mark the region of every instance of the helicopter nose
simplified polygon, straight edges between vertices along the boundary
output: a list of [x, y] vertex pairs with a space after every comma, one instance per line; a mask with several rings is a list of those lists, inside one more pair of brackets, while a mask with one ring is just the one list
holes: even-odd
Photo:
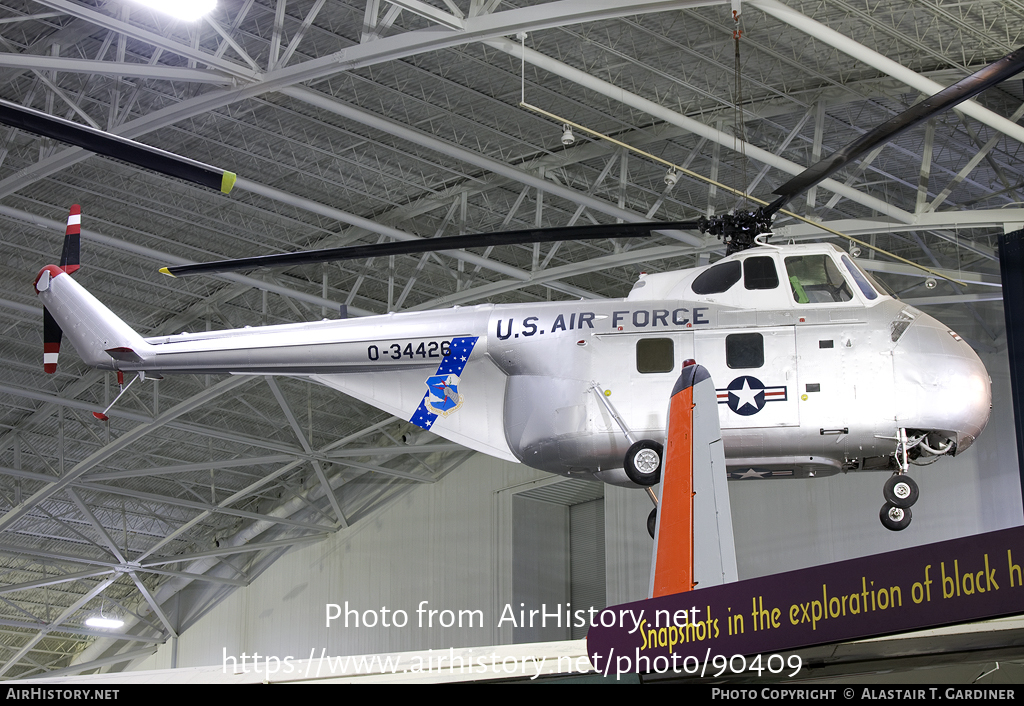
[[[945, 435], [956, 442], [956, 455], [970, 447], [987, 425], [991, 410], [991, 382], [985, 366], [972, 348], [957, 334], [939, 321], [915, 310], [913, 322], [899, 336], [893, 349], [897, 426]], [[898, 335], [894, 326], [893, 335]]]

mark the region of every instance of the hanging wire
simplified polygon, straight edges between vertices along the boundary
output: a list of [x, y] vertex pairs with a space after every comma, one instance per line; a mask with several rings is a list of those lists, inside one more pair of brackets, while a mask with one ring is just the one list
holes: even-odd
[[738, 145], [733, 144], [735, 149], [740, 152], [742, 176], [742, 200], [736, 207], [746, 207], [749, 202], [747, 191], [748, 180], [747, 176], [748, 170], [748, 162], [745, 150], [746, 141], [742, 105], [741, 63], [740, 52], [740, 39], [742, 35], [742, 29], [740, 25], [740, 12], [733, 8], [734, 28], [733, 32], [734, 46], [734, 79], [735, 83], [733, 107], [734, 117], [734, 140], [738, 140]]

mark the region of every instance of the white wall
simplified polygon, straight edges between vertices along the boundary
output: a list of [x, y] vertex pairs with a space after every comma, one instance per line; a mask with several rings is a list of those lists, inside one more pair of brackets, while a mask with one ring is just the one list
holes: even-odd
[[[308, 658], [312, 649], [319, 658], [322, 648], [329, 655], [356, 654], [494, 644], [498, 642], [499, 604], [511, 601], [511, 574], [498, 559], [511, 549], [511, 494], [497, 491], [549, 479], [550, 475], [522, 466], [478, 455], [437, 483], [416, 488], [375, 515], [325, 541], [289, 552], [249, 586], [236, 591], [179, 638], [177, 667], [219, 664], [224, 650], [236, 656], [240, 653]], [[404, 628], [344, 628], [340, 620], [325, 628], [325, 604], [345, 604], [360, 610], [406, 610], [410, 624]], [[416, 628], [416, 610], [421, 600], [428, 600], [430, 609], [482, 609], [486, 627]], [[166, 644], [154, 656], [137, 665], [135, 669], [159, 669], [171, 666], [171, 643]], [[507, 548], [498, 553], [493, 548], [507, 538]]]

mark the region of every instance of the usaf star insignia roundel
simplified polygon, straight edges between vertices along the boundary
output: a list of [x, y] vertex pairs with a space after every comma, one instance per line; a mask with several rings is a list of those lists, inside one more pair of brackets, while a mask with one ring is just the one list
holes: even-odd
[[767, 386], [755, 377], [749, 376], [740, 376], [731, 381], [726, 389], [716, 389], [719, 404], [727, 404], [731, 411], [742, 416], [749, 416], [755, 414], [763, 409], [766, 403], [772, 401], [787, 401], [787, 388], [783, 386]]

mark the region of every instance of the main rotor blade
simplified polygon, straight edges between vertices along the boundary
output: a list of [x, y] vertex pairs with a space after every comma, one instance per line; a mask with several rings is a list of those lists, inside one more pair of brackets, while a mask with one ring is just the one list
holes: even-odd
[[236, 179], [236, 174], [144, 144], [6, 101], [0, 100], [0, 122], [15, 128], [82, 148], [96, 153], [227, 193], [231, 191]]
[[700, 230], [700, 221], [652, 222], [542, 228], [413, 240], [252, 257], [161, 268], [161, 272], [174, 276], [217, 273], [252, 269], [260, 267], [282, 267], [322, 262], [471, 248], [544, 242], [632, 237], [647, 237], [656, 231], [685, 230]]
[[775, 190], [780, 197], [766, 208], [767, 215], [773, 215], [792, 199], [816, 185], [863, 154], [888, 141], [920, 123], [977, 95], [987, 89], [1024, 71], [1024, 46], [1008, 55], [900, 113], [843, 148], [808, 168]]

